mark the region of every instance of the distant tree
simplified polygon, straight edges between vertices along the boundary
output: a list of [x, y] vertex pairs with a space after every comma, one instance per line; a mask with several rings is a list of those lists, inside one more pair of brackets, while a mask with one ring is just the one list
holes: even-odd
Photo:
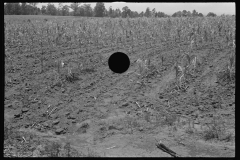
[[13, 3], [6, 3], [4, 9], [6, 10], [3, 12], [7, 14], [5, 15], [9, 15], [14, 14], [14, 11], [15, 7]]
[[178, 11], [177, 13], [178, 17], [182, 17], [183, 16], [182, 11]]
[[41, 15], [41, 9], [39, 8], [37, 8], [37, 14], [40, 15]]
[[125, 5], [122, 9], [122, 17], [125, 18], [127, 17], [127, 13], [128, 7], [126, 6]]
[[185, 17], [187, 17], [187, 11], [185, 10], [182, 11], [182, 16]]
[[80, 4], [81, 3], [74, 3], [70, 4], [70, 7], [73, 11], [73, 16], [76, 16], [77, 14], [78, 8]]
[[27, 7], [29, 11], [29, 14], [33, 15], [37, 15], [38, 14], [38, 10], [37, 5], [39, 3], [29, 3], [29, 5]]
[[130, 16], [130, 14], [131, 10], [126, 6], [122, 8], [122, 17], [125, 18], [128, 16], [126, 15]]
[[128, 11], [127, 17], [128, 16], [132, 18], [133, 16], [133, 10], [132, 12], [130, 8]]
[[38, 3], [29, 3], [31, 6], [36, 7]]
[[85, 16], [84, 6], [83, 8], [83, 6], [79, 6], [75, 14], [75, 16]]
[[20, 3], [8, 3], [4, 4], [4, 14], [13, 15], [20, 15], [22, 13], [22, 9]]
[[165, 17], [171, 17], [171, 16], [166, 14], [162, 12], [164, 18]]
[[57, 10], [58, 13], [56, 14], [60, 16], [62, 15], [62, 11], [63, 5], [62, 3], [59, 3]]
[[216, 17], [216, 14], [212, 12], [209, 12], [207, 15], [207, 17]]
[[158, 12], [156, 13], [157, 17], [161, 17], [161, 12]]
[[47, 10], [47, 14], [52, 15], [57, 15], [57, 8], [52, 4], [48, 3], [46, 10]]
[[199, 18], [200, 17], [204, 17], [204, 16], [202, 13], [198, 13]]
[[108, 15], [108, 17], [113, 17], [114, 15], [113, 14], [113, 10], [111, 5], [109, 8]]
[[47, 14], [47, 8], [44, 4], [41, 8], [41, 12], [43, 15]]
[[105, 7], [104, 13], [104, 17], [107, 17], [108, 15], [108, 11]]
[[94, 13], [95, 17], [103, 17], [104, 16], [105, 6], [103, 2], [97, 2], [95, 7], [94, 8]]
[[144, 12], [143, 11], [138, 15], [141, 17], [145, 16], [144, 15]]
[[28, 13], [27, 9], [26, 11], [27, 5], [24, 1], [21, 5], [21, 11], [22, 15], [27, 15]]
[[145, 17], [150, 17], [151, 12], [150, 11], [149, 7], [148, 6], [144, 14]]
[[28, 5], [28, 3], [25, 7], [25, 11], [26, 15], [33, 15], [34, 13], [34, 7], [32, 5]]
[[171, 16], [174, 17], [182, 17], [182, 12], [180, 11], [176, 12]]
[[20, 3], [14, 3], [15, 7], [14, 8], [14, 14], [16, 15], [20, 15], [21, 13], [21, 8]]
[[6, 15], [10, 14], [10, 11], [12, 7], [12, 4], [10, 3], [5, 3], [4, 6], [4, 14]]
[[153, 17], [157, 17], [155, 16], [156, 12], [156, 9], [154, 7], [151, 12], [151, 16]]
[[122, 14], [120, 9], [118, 7], [115, 11], [116, 17], [120, 17], [121, 15]]
[[[111, 9], [112, 11], [111, 17], [113, 18], [118, 17], [116, 15], [116, 11], [113, 9]], [[108, 11], [109, 15], [111, 14], [109, 13]]]
[[133, 11], [135, 12], [132, 12], [132, 17], [134, 17], [134, 18], [139, 16], [138, 12], [137, 11]]
[[70, 11], [69, 14], [69, 16], [73, 16], [73, 11]]
[[69, 6], [68, 5], [64, 5], [62, 8], [62, 15], [64, 16], [68, 16], [69, 14]]
[[187, 11], [187, 17], [191, 17], [192, 15], [190, 11]]
[[198, 12], [195, 11], [197, 10], [193, 10], [192, 13], [193, 18], [194, 17], [198, 16]]
[[172, 16], [165, 14], [164, 17], [169, 18]]
[[88, 17], [92, 17], [93, 15], [93, 9], [92, 9], [90, 4], [85, 4], [82, 6], [84, 10], [84, 15]]
[[171, 16], [173, 17], [177, 17], [177, 12], [176, 12]]
[[6, 15], [7, 14], [6, 5], [5, 3], [4, 5], [4, 15]]

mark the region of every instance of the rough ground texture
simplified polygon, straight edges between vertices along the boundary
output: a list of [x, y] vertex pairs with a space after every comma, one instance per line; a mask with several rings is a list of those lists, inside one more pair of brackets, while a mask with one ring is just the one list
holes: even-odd
[[[229, 79], [226, 73], [229, 52], [236, 52], [229, 48], [220, 50], [214, 43], [200, 47], [194, 48], [193, 53], [200, 56], [201, 61], [193, 75], [187, 78], [185, 82], [186, 90], [178, 90], [175, 81], [174, 59], [178, 53], [177, 47], [166, 42], [155, 46], [145, 45], [135, 46], [134, 53], [127, 52], [131, 61], [131, 65], [127, 73], [117, 75], [108, 69], [107, 60], [112, 53], [119, 50], [105, 46], [97, 50], [89, 48], [88, 52], [82, 56], [83, 68], [78, 75], [78, 79], [73, 81], [63, 81], [63, 85], [52, 85], [53, 67], [46, 64], [44, 72], [40, 73], [41, 67], [35, 55], [28, 51], [21, 54], [15, 54], [11, 64], [5, 59], [5, 80], [9, 83], [5, 83], [4, 120], [4, 156], [12, 156], [98, 156], [121, 157], [172, 157], [168, 153], [164, 152], [156, 147], [156, 143], [160, 141], [179, 155], [185, 157], [235, 157], [235, 79]], [[153, 72], [145, 77], [138, 76], [138, 67], [135, 61], [139, 58], [148, 55], [158, 72]], [[52, 52], [50, 48], [44, 55], [52, 54], [65, 61], [76, 58], [70, 49], [63, 46], [61, 50]], [[7, 52], [17, 53], [17, 49], [12, 46]], [[81, 49], [74, 49], [75, 54]], [[189, 44], [182, 43], [181, 46], [186, 46]], [[161, 62], [161, 56], [165, 58]], [[6, 80], [11, 78], [11, 82]], [[128, 46], [120, 46], [124, 48]]]

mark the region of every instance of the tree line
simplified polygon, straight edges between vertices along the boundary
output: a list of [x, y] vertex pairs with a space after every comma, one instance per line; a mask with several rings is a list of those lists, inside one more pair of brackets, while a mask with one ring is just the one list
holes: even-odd
[[[63, 3], [59, 3], [58, 7], [55, 7], [55, 5], [51, 3], [48, 3], [47, 6], [43, 5], [40, 10], [37, 6], [38, 3], [5, 3], [4, 6], [4, 15], [45, 15], [66, 16], [72, 16], [93, 17], [108, 17], [115, 18], [120, 17], [124, 18], [129, 17], [133, 18], [138, 17], [201, 17], [205, 16], [201, 13], [198, 13], [195, 9], [191, 12], [186, 10], [175, 12], [172, 16], [168, 15], [163, 12], [157, 12], [155, 8], [151, 10], [147, 7], [145, 12], [138, 13], [137, 11], [133, 11], [126, 6], [121, 9], [117, 8], [118, 9], [114, 9], [110, 6], [107, 10], [105, 7], [104, 3], [100, 2], [99, 1], [93, 9], [90, 4], [71, 3], [70, 6], [66, 5], [63, 5]], [[215, 17], [216, 15], [215, 13], [211, 12], [207, 13], [207, 17]]]

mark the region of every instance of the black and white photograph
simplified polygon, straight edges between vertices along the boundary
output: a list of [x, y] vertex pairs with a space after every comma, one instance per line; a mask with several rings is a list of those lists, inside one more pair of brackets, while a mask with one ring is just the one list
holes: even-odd
[[138, 157], [235, 157], [235, 105], [236, 17], [236, 2], [230, 2], [132, 2], [114, 1], [112, 2], [42, 2], [33, 3], [23, 2], [4, 2], [4, 130], [3, 157]]

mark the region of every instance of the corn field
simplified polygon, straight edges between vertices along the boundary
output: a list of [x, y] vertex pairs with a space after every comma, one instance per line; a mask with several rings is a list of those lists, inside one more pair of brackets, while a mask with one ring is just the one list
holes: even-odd
[[[30, 128], [42, 133], [50, 130], [54, 135], [75, 134], [89, 134], [91, 143], [95, 145], [101, 144], [107, 136], [111, 136], [115, 134], [132, 135], [137, 132], [142, 134], [146, 131], [151, 132], [161, 126], [161, 135], [163, 140], [171, 135], [178, 140], [171, 140], [173, 144], [183, 144], [177, 137], [183, 133], [179, 130], [184, 130], [187, 136], [186, 140], [191, 140], [202, 148], [206, 147], [196, 143], [195, 135], [205, 140], [216, 139], [224, 143], [232, 142], [234, 136], [229, 130], [234, 129], [235, 105], [235, 78], [236, 20], [234, 16], [165, 18], [103, 18], [36, 16], [15, 16], [5, 15], [4, 20], [5, 89], [5, 116], [10, 126]], [[108, 59], [111, 54], [120, 50], [128, 55], [130, 60], [130, 66], [128, 71], [121, 75], [112, 73], [108, 67]], [[74, 136], [70, 137], [69, 148], [72, 144], [79, 145]], [[186, 154], [194, 149], [186, 143]], [[23, 133], [21, 143], [27, 144], [27, 138]], [[117, 145], [107, 147], [110, 155], [110, 149], [120, 149]], [[173, 130], [165, 133], [164, 125]], [[218, 148], [212, 155], [220, 154], [221, 149]], [[202, 149], [198, 154], [206, 153]], [[230, 148], [227, 153], [232, 156]], [[119, 142], [125, 141], [123, 137]]]

